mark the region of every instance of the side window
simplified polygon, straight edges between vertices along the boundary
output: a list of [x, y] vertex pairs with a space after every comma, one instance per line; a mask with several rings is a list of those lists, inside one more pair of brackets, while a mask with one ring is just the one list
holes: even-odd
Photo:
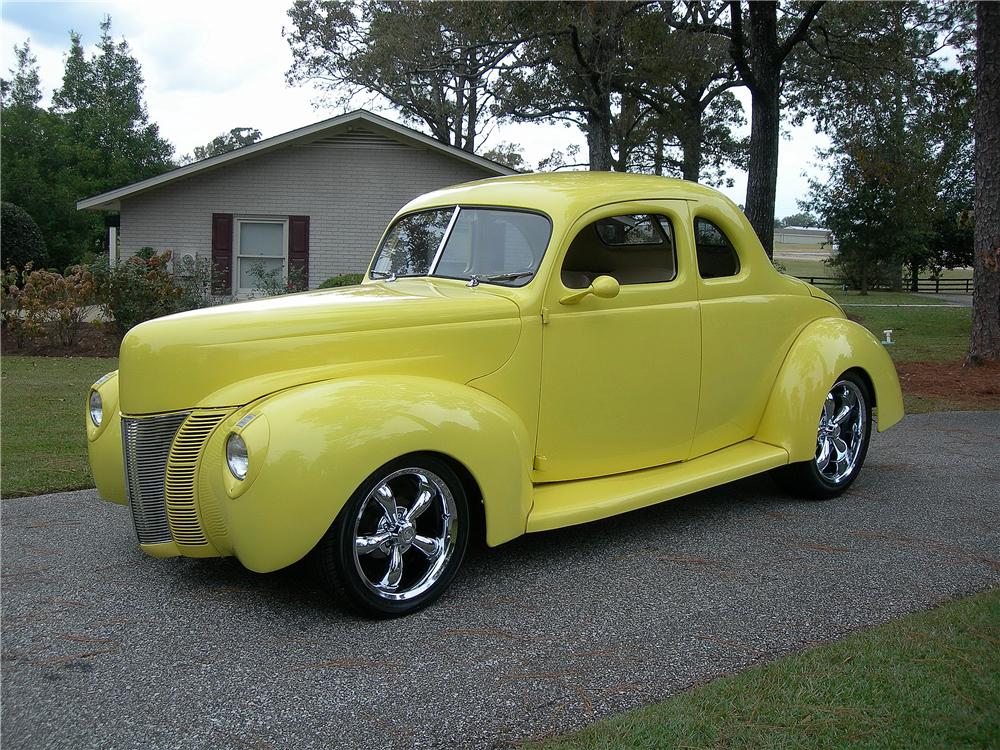
[[599, 275], [613, 276], [621, 285], [666, 282], [676, 278], [676, 254], [673, 228], [668, 217], [646, 214], [614, 216], [599, 220], [587, 226], [575, 237], [566, 254], [561, 272], [562, 283], [569, 289], [584, 289]]
[[696, 217], [694, 223], [698, 268], [700, 276], [705, 279], [733, 276], [739, 273], [740, 267], [739, 258], [732, 244], [722, 230], [712, 222], [707, 219]]

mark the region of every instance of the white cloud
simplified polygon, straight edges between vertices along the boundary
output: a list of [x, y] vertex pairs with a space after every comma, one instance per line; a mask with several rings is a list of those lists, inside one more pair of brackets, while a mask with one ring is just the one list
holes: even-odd
[[[335, 114], [330, 108], [314, 109], [316, 93], [310, 86], [287, 88], [283, 76], [293, 60], [281, 28], [290, 25], [286, 13], [291, 0], [258, 0], [256, 3], [234, 2], [230, 0], [135, 0], [134, 2], [95, 2], [86, 6], [94, 19], [91, 27], [81, 27], [78, 13], [68, 22], [62, 47], [39, 42], [54, 35], [28, 28], [23, 7], [19, 24], [4, 20], [0, 60], [5, 70], [13, 65], [12, 45], [32, 36], [32, 47], [38, 58], [47, 103], [53, 90], [61, 83], [63, 59], [68, 48], [68, 27], [74, 25], [88, 47], [99, 37], [98, 21], [105, 13], [112, 15], [114, 36], [126, 38], [143, 68], [149, 116], [182, 155], [232, 127], [256, 127], [269, 137]], [[807, 193], [807, 179], [802, 172], [816, 173], [814, 149], [824, 143], [809, 124], [789, 129], [790, 138], [783, 138], [780, 145], [776, 214], [781, 217], [798, 211], [796, 201]], [[503, 140], [522, 144], [529, 164], [535, 164], [554, 150], [578, 144], [585, 155], [583, 134], [558, 124], [506, 124], [496, 128], [482, 145], [485, 149]], [[741, 204], [745, 202], [746, 172], [733, 171], [734, 187], [722, 191]], [[745, 89], [736, 91], [749, 114], [749, 96]], [[51, 12], [44, 31], [51, 32]], [[391, 111], [381, 114], [399, 120]]]

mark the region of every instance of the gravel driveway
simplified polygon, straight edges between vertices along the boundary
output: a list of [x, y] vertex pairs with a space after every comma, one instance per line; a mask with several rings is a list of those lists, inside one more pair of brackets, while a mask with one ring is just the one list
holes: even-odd
[[915, 415], [873, 442], [866, 469], [848, 496], [826, 503], [795, 502], [777, 494], [766, 478], [753, 479], [606, 521], [520, 539], [499, 549], [474, 549], [453, 588], [435, 607], [408, 618], [384, 623], [361, 620], [327, 599], [301, 568], [258, 576], [227, 560], [154, 560], [136, 551], [126, 508], [100, 502], [92, 490], [3, 502], [3, 638], [2, 723], [4, 748], [303, 748], [490, 747], [571, 729], [612, 713], [659, 699], [704, 680], [973, 592], [997, 586], [1000, 576], [1000, 412]]

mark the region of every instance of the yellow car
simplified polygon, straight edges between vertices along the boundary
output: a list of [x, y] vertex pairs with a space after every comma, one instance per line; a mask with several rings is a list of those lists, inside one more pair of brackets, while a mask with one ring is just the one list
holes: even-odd
[[797, 494], [824, 499], [844, 492], [862, 469], [873, 421], [884, 431], [904, 415], [899, 384], [891, 360], [879, 342], [819, 289], [775, 271], [742, 212], [719, 192], [696, 184], [659, 177], [605, 173], [519, 175], [470, 183], [421, 196], [403, 208], [386, 230], [362, 285], [209, 308], [153, 320], [134, 328], [121, 343], [120, 368], [92, 386], [86, 418], [91, 466], [102, 497], [131, 507], [139, 545], [152, 556], [235, 556], [252, 571], [274, 571], [310, 555], [356, 606], [379, 617], [406, 614], [430, 603], [451, 584], [473, 532], [495, 546], [522, 535], [601, 519], [765, 471]]

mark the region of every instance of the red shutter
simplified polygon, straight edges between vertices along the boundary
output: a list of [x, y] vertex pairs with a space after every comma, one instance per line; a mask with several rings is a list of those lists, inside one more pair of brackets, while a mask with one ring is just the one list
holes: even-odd
[[213, 291], [218, 294], [233, 294], [232, 274], [233, 256], [233, 214], [212, 213], [212, 258], [213, 268], [212, 273]]
[[289, 246], [288, 250], [289, 268], [296, 268], [301, 270], [305, 288], [309, 289], [309, 246], [310, 216], [289, 216]]

